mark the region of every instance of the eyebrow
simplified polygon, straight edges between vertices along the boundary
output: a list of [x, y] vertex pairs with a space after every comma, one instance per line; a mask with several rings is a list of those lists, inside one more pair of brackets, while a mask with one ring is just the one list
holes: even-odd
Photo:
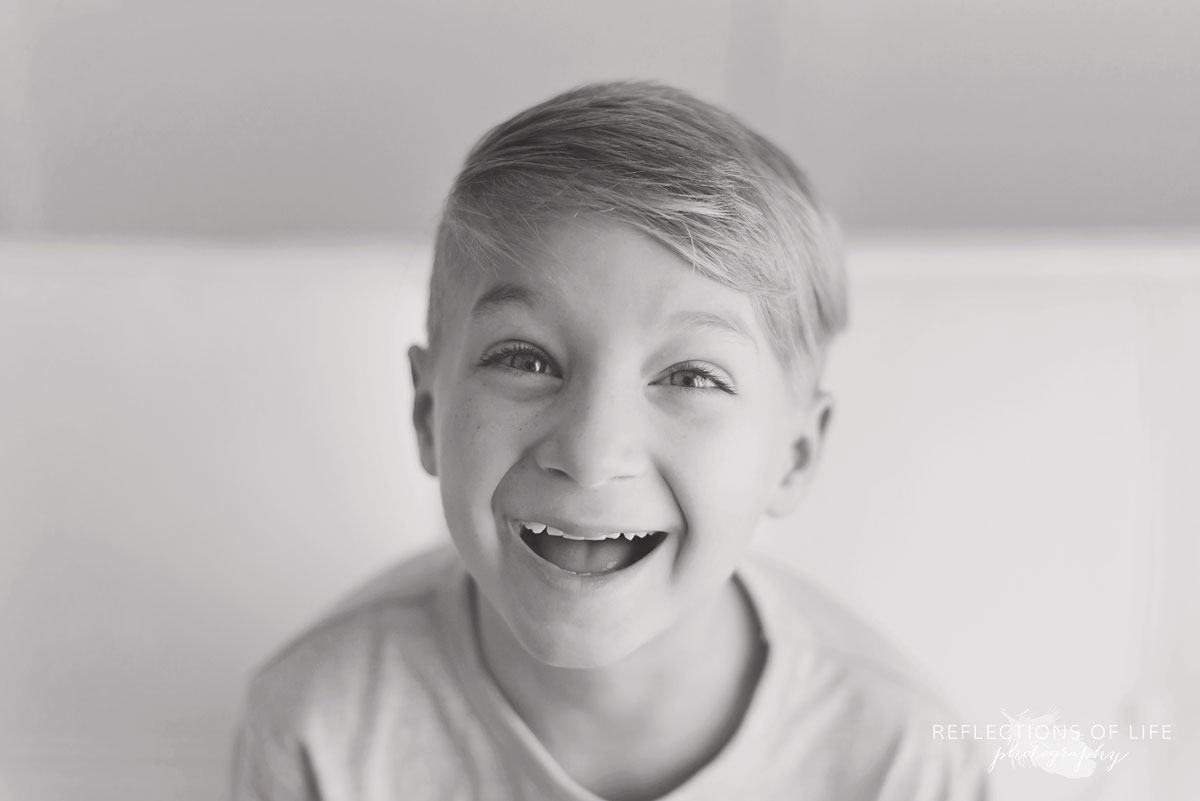
[[683, 327], [695, 327], [712, 329], [721, 332], [734, 334], [749, 341], [757, 349], [757, 341], [738, 316], [726, 316], [721, 314], [705, 311], [682, 311], [671, 316], [667, 321], [668, 325]]
[[512, 283], [500, 283], [493, 286], [481, 295], [471, 309], [470, 317], [477, 319], [511, 304], [523, 305], [531, 309], [537, 306], [540, 296], [534, 290]]
[[[530, 309], [535, 309], [541, 299], [541, 295], [530, 288], [513, 283], [501, 282], [491, 287], [476, 300], [470, 312], [471, 318], [478, 319], [509, 305], [522, 305]], [[747, 340], [757, 349], [759, 344], [738, 315], [729, 316], [708, 311], [686, 310], [674, 314], [665, 322], [668, 327], [682, 327], [705, 328], [723, 333], [731, 333]]]

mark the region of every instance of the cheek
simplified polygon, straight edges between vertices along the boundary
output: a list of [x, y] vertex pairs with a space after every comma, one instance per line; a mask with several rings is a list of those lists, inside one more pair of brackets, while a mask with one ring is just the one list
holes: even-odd
[[773, 453], [770, 434], [761, 423], [761, 417], [748, 411], [735, 417], [691, 426], [680, 434], [673, 459], [678, 486], [676, 490], [691, 525], [701, 533], [715, 529], [734, 540], [740, 535], [750, 536], [761, 515], [770, 488], [770, 476]]
[[490, 505], [491, 497], [503, 476], [520, 458], [523, 421], [509, 409], [486, 398], [484, 393], [473, 391], [471, 387], [458, 387], [445, 395], [456, 400], [444, 410], [439, 426], [439, 477], [447, 504], [453, 499], [456, 507], [446, 509], [448, 520], [452, 515], [459, 517], [481, 514], [480, 504]]

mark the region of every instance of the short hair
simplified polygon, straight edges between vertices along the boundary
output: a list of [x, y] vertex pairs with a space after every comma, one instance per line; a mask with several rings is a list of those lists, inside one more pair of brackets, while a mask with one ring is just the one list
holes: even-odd
[[730, 114], [683, 91], [650, 82], [617, 82], [583, 85], [527, 109], [489, 131], [471, 151], [446, 200], [436, 237], [427, 324], [430, 346], [435, 348], [443, 333], [446, 304], [461, 260], [485, 266], [500, 260], [519, 260], [525, 247], [537, 241], [539, 227], [569, 216], [594, 214], [630, 225], [675, 252], [699, 274], [749, 294], [778, 359], [793, 378], [799, 378], [801, 356], [807, 356], [819, 376], [830, 339], [847, 324], [845, 276], [838, 226], [817, 201], [805, 175], [785, 153]]

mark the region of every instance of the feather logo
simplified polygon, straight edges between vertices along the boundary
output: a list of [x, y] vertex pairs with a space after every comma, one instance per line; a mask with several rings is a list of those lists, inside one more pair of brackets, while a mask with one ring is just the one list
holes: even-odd
[[1009, 733], [1006, 746], [997, 750], [997, 761], [1002, 752], [1015, 766], [1033, 765], [1046, 772], [1069, 778], [1088, 778], [1095, 772], [1097, 747], [1081, 738], [1078, 727], [1059, 724], [1059, 710], [1053, 709], [1043, 715], [1030, 716], [1027, 709], [1014, 717], [1001, 710], [1008, 722]]

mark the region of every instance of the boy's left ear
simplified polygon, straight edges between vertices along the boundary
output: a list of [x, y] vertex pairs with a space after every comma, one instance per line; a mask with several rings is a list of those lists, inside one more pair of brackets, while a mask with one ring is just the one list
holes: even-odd
[[768, 500], [766, 513], [773, 517], [783, 517], [794, 511], [798, 505], [815, 473], [822, 451], [833, 409], [833, 401], [830, 394], [817, 390], [807, 409], [799, 418], [795, 433], [791, 440], [790, 457], [786, 471]]

